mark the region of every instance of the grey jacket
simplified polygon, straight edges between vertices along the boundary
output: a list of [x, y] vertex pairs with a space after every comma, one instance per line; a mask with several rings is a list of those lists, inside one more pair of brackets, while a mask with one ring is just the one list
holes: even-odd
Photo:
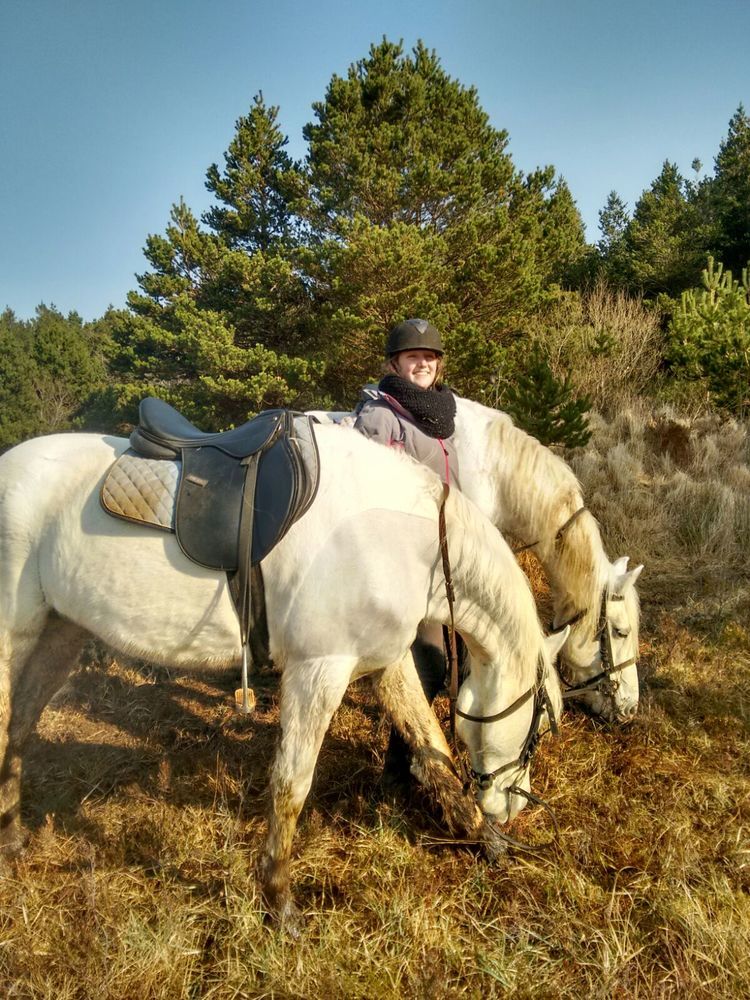
[[[444, 482], [449, 480], [449, 485], [460, 488], [458, 460], [452, 438], [442, 439], [432, 437], [424, 433], [414, 421], [409, 411], [391, 396], [374, 387], [367, 386], [363, 391], [364, 402], [358, 410], [354, 428], [366, 436], [388, 446], [402, 449], [408, 454], [437, 473]], [[449, 478], [446, 465], [449, 469]]]

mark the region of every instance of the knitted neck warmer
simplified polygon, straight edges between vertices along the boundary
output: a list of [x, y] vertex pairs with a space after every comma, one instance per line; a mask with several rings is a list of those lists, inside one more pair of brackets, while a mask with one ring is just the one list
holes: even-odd
[[410, 414], [419, 428], [428, 436], [442, 439], [450, 437], [454, 432], [454, 418], [456, 411], [455, 399], [452, 392], [447, 386], [441, 385], [425, 389], [395, 374], [389, 373], [382, 378], [379, 384], [379, 389], [396, 399]]

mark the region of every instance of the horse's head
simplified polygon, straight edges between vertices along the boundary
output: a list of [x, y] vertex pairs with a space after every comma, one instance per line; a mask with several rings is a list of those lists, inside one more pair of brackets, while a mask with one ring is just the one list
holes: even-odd
[[569, 624], [572, 630], [561, 654], [561, 672], [566, 688], [564, 698], [579, 701], [593, 714], [610, 722], [628, 722], [636, 713], [639, 696], [637, 661], [639, 637], [639, 604], [635, 584], [642, 570], [642, 564], [628, 572], [628, 556], [608, 565], [608, 577], [602, 589], [597, 618], [592, 608], [567, 619], [564, 612], [555, 617], [555, 626]]
[[555, 733], [562, 708], [562, 698], [559, 681], [553, 663], [568, 635], [568, 627], [541, 640], [537, 661], [536, 676], [530, 681], [512, 681], [500, 665], [471, 660], [468, 674], [459, 691], [456, 710], [456, 730], [468, 750], [478, 803], [484, 813], [502, 823], [510, 820], [525, 806], [530, 788], [530, 764], [541, 736], [551, 730]]

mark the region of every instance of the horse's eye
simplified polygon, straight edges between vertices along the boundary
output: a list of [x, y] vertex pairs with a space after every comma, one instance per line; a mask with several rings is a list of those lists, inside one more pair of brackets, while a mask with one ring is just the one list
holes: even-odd
[[618, 638], [623, 639], [628, 637], [630, 633], [630, 629], [619, 629], [613, 626], [613, 634]]

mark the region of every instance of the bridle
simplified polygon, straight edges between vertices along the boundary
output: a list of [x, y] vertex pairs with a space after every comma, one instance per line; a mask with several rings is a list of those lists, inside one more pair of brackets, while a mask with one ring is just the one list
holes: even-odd
[[[529, 766], [543, 734], [540, 730], [541, 720], [546, 711], [549, 721], [549, 729], [554, 735], [558, 734], [557, 718], [546, 688], [546, 666], [541, 651], [537, 661], [537, 676], [535, 684], [503, 710], [490, 716], [476, 716], [463, 712], [457, 708], [458, 686], [458, 661], [454, 615], [454, 592], [451, 575], [445, 516], [445, 506], [449, 493], [449, 485], [444, 482], [442, 502], [439, 509], [439, 538], [450, 619], [446, 647], [449, 663], [449, 687], [450, 727], [452, 746], [464, 787], [464, 794], [468, 794], [472, 779], [482, 791], [490, 788], [498, 776], [513, 768], [525, 771]], [[487, 724], [507, 718], [533, 697], [534, 701], [531, 721], [528, 732], [517, 758], [491, 772], [481, 773], [472, 768], [468, 772], [457, 744], [455, 721], [457, 715], [467, 721], [482, 724]], [[545, 808], [550, 813], [557, 836], [559, 832], [557, 820], [550, 806], [540, 798], [513, 783], [504, 790], [508, 795], [515, 794]], [[499, 830], [495, 830], [495, 836], [509, 845], [525, 850], [534, 851], [533, 846], [518, 841]]]
[[[537, 682], [506, 708], [499, 712], [488, 716], [478, 716], [465, 713], [456, 707], [455, 714], [466, 721], [481, 724], [489, 724], [509, 717], [533, 697], [534, 701], [530, 726], [517, 758], [489, 772], [478, 772], [472, 768], [469, 773], [481, 791], [485, 791], [491, 788], [497, 778], [507, 771], [515, 769], [522, 771], [527, 769], [536, 752], [543, 733], [540, 730], [542, 718], [546, 711], [550, 724], [549, 729], [544, 731], [558, 735], [557, 719], [545, 685], [546, 673], [544, 661], [540, 653], [537, 665]], [[512, 785], [506, 790], [515, 794], [528, 795], [516, 785]]]
[[[612, 643], [611, 626], [607, 616], [607, 601], [624, 601], [624, 595], [608, 595], [605, 587], [602, 594], [599, 618], [593, 638], [599, 642], [601, 664], [603, 669], [593, 677], [587, 679], [577, 684], [573, 683], [566, 678], [562, 668], [563, 664], [562, 654], [558, 655], [557, 667], [560, 678], [566, 689], [563, 693], [563, 701], [578, 698], [584, 694], [594, 691], [613, 696], [619, 685], [618, 674], [628, 667], [636, 663], [636, 656], [632, 657], [619, 663], [615, 663]], [[584, 608], [559, 626], [554, 627], [551, 631], [558, 632], [578, 622], [588, 611]]]
[[[599, 618], [593, 637], [599, 644], [600, 659], [603, 669], [593, 677], [576, 684], [567, 679], [564, 672], [562, 653], [558, 654], [556, 666], [561, 680], [566, 689], [562, 696], [564, 701], [576, 699], [587, 693], [596, 692], [612, 697], [619, 686], [618, 674], [628, 667], [636, 663], [635, 656], [620, 663], [615, 663], [612, 642], [611, 626], [607, 617], [607, 601], [623, 601], [625, 596], [617, 593], [608, 596], [606, 586], [602, 593]], [[588, 509], [584, 505], [575, 511], [555, 533], [555, 544], [563, 541], [565, 533], [578, 517]], [[556, 633], [579, 622], [588, 612], [588, 607], [575, 612], [569, 619], [559, 625], [550, 627], [549, 632]], [[537, 541], [514, 549], [515, 554], [537, 546]]]
[[[546, 710], [550, 723], [550, 731], [557, 735], [558, 731], [557, 720], [545, 685], [546, 671], [544, 660], [540, 652], [537, 662], [537, 675], [535, 684], [501, 712], [488, 716], [474, 716], [463, 712], [457, 708], [458, 687], [458, 660], [455, 636], [454, 613], [455, 596], [452, 584], [445, 518], [445, 505], [449, 492], [449, 485], [443, 483], [443, 498], [439, 511], [439, 538], [450, 617], [448, 639], [450, 727], [453, 748], [464, 784], [464, 790], [468, 791], [472, 778], [481, 790], [489, 788], [498, 776], [508, 770], [515, 768], [525, 770], [533, 758], [542, 735], [539, 730], [542, 718]], [[455, 716], [475, 723], [486, 724], [507, 718], [533, 697], [534, 701], [531, 723], [518, 757], [514, 760], [489, 773], [479, 773], [472, 769], [467, 771], [456, 742]], [[529, 797], [527, 792], [515, 785], [510, 788], [517, 794]]]
[[[502, 773], [514, 769], [521, 773], [525, 772], [530, 765], [543, 735], [550, 731], [555, 736], [559, 732], [557, 720], [546, 686], [546, 668], [541, 652], [538, 659], [536, 683], [504, 710], [489, 716], [477, 716], [455, 709], [455, 714], [467, 721], [479, 724], [487, 724], [509, 717], [533, 696], [534, 700], [532, 716], [528, 732], [517, 758], [489, 772], [478, 772], [471, 767], [469, 774], [481, 791], [488, 791]], [[509, 796], [514, 795], [524, 798], [530, 803], [543, 807], [550, 816], [554, 829], [553, 839], [545, 844], [534, 845], [520, 841], [497, 828], [493, 835], [509, 846], [533, 853], [541, 849], [549, 848], [560, 832], [558, 822], [552, 807], [544, 800], [514, 782], [502, 790]], [[550, 726], [545, 732], [540, 732], [541, 721], [546, 711]]]

